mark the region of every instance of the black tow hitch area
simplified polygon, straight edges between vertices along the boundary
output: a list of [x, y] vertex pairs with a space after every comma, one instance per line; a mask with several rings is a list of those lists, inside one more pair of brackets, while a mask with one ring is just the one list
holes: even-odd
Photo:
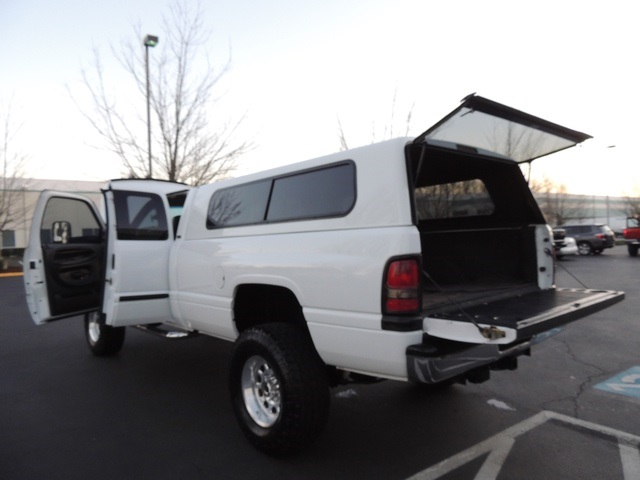
[[512, 371], [518, 368], [518, 357], [509, 357], [507, 358], [503, 358], [499, 360], [490, 366], [492, 370], [496, 371], [505, 370], [510, 370]]
[[490, 379], [491, 371], [511, 370], [512, 371], [518, 368], [518, 357], [509, 357], [507, 358], [503, 358], [492, 364], [470, 370], [462, 377], [463, 379], [462, 383], [466, 383], [466, 381], [475, 384], [482, 383]]
[[464, 378], [471, 383], [476, 384], [482, 383], [490, 379], [490, 369], [487, 365], [483, 367], [477, 368], [469, 371], [465, 374]]

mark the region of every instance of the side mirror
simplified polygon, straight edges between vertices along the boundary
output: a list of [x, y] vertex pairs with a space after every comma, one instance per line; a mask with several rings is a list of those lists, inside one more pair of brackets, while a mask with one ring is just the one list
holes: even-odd
[[55, 221], [52, 225], [52, 240], [54, 244], [67, 244], [70, 240], [72, 236], [71, 226], [70, 222], [66, 221]]

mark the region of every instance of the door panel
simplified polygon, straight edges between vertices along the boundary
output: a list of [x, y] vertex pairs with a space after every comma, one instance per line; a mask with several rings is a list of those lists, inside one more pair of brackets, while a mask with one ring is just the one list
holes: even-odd
[[112, 185], [112, 189], [107, 191], [105, 195], [110, 220], [108, 233], [109, 247], [103, 310], [108, 325], [119, 326], [169, 322], [173, 321], [169, 299], [168, 263], [169, 255], [173, 242], [173, 232], [169, 229], [170, 221], [169, 205], [166, 197], [153, 192], [119, 190]]
[[41, 194], [35, 209], [28, 246], [25, 252], [24, 277], [27, 299], [33, 320], [38, 324], [80, 314], [89, 311], [99, 309], [101, 301], [104, 272], [105, 231], [104, 225], [94, 204], [84, 197], [65, 193], [46, 191]]
[[98, 309], [100, 302], [102, 281], [103, 245], [84, 244], [86, 245], [43, 245], [43, 258], [46, 268], [47, 287], [51, 314], [55, 316], [69, 314], [90, 309]]

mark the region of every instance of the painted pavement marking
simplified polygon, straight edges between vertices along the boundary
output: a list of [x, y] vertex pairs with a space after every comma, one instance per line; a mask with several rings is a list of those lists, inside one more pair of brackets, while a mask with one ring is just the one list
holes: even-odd
[[7, 277], [12, 277], [23, 276], [23, 273], [21, 272], [10, 272], [6, 273], [0, 273], [0, 278]]
[[640, 478], [640, 450], [629, 445], [621, 443], [619, 443], [620, 452], [624, 478], [627, 479], [635, 479]]
[[406, 480], [435, 480], [482, 456], [488, 454], [487, 458], [477, 474], [474, 480], [495, 480], [498, 475], [518, 437], [549, 421], [555, 421], [571, 425], [617, 439], [619, 448], [624, 480], [637, 480], [640, 476], [640, 436], [634, 435], [607, 427], [549, 411], [543, 411], [477, 444], [414, 475]]
[[611, 393], [614, 393], [628, 396], [640, 399], [640, 366], [634, 366], [605, 381], [594, 386], [594, 388]]

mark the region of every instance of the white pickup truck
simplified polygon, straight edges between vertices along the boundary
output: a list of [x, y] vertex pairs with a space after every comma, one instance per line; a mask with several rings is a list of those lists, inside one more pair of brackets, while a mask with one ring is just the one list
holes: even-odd
[[111, 180], [103, 191], [106, 222], [93, 202], [78, 195], [43, 191], [36, 208], [24, 264], [24, 278], [29, 309], [36, 324], [84, 314], [87, 344], [95, 355], [115, 355], [123, 345], [126, 326], [137, 326], [175, 338], [202, 333], [234, 342], [229, 375], [230, 394], [236, 416], [245, 435], [259, 450], [279, 456], [300, 449], [317, 437], [327, 418], [330, 399], [329, 388], [346, 382], [388, 379], [428, 384], [487, 380], [491, 370], [516, 369], [518, 356], [528, 354], [538, 335], [623, 300], [623, 292], [555, 288], [553, 236], [528, 187], [519, 164], [583, 142], [588, 136], [472, 94], [447, 117], [417, 138], [399, 138], [263, 172], [199, 187], [152, 180]]

